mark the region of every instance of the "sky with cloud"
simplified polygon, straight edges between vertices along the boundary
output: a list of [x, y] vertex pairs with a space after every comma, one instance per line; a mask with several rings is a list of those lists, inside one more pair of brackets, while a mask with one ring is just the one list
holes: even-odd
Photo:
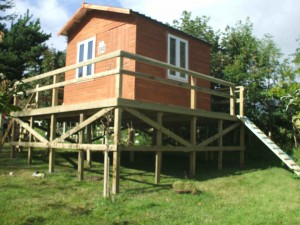
[[[270, 34], [286, 56], [295, 52], [295, 49], [300, 46], [295, 40], [300, 37], [300, 15], [299, 11], [300, 7], [300, 0], [204, 0], [111, 0], [84, 0], [87, 3], [128, 8], [146, 15], [163, 22], [167, 22], [171, 23], [175, 19], [179, 19], [183, 10], [191, 11], [193, 16], [200, 16], [204, 15], [210, 17], [210, 26], [217, 30], [223, 30], [227, 25], [234, 26], [238, 20], [245, 21], [248, 16], [254, 25], [254, 34], [260, 38], [265, 34]], [[49, 44], [58, 49], [63, 51], [66, 47], [66, 38], [57, 36], [58, 32], [82, 4], [82, 0], [15, 0], [16, 4], [14, 11], [18, 14], [24, 14], [28, 8], [35, 18], [40, 18], [41, 24], [44, 31], [53, 34]]]

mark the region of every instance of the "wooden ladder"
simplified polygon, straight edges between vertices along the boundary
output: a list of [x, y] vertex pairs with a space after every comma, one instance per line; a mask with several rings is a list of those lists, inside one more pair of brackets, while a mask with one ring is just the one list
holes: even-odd
[[244, 116], [238, 116], [238, 117], [245, 126], [249, 128], [249, 130], [253, 132], [269, 149], [273, 152], [285, 163], [288, 168], [294, 171], [294, 173], [300, 176], [300, 166], [287, 154], [277, 145], [266, 135], [252, 122], [246, 117]]

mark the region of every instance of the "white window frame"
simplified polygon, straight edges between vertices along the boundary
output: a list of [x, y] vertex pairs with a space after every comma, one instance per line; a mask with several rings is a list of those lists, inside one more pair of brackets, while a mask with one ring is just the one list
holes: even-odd
[[[189, 48], [188, 41], [171, 34], [168, 34], [168, 63], [171, 64], [171, 60], [170, 53], [171, 55], [170, 48], [170, 40], [171, 38], [175, 39], [176, 43], [176, 50], [175, 48], [176, 53], [175, 53], [177, 57], [176, 56], [176, 61], [174, 66], [180, 67], [184, 69], [188, 70], [189, 66], [188, 57], [189, 59], [189, 54], [188, 50]], [[176, 71], [175, 70], [175, 75], [170, 73], [173, 70], [168, 70], [168, 78], [171, 79], [180, 81], [184, 82], [188, 82], [188, 76], [186, 73], [184, 78], [180, 76], [180, 72]], [[181, 67], [180, 64], [180, 44], [181, 42], [185, 43], [185, 51], [186, 53], [185, 58], [185, 68]]]
[[[95, 58], [95, 52], [96, 38], [94, 35], [94, 37], [87, 39], [83, 41], [77, 43], [77, 63], [79, 63], [80, 59], [80, 46], [83, 45], [84, 45], [84, 50], [83, 59], [81, 62], [87, 61], [88, 53], [88, 43], [91, 41], [93, 41], [92, 51], [92, 55], [91, 59]], [[88, 65], [86, 66], [81, 67], [77, 68], [76, 73], [76, 78], [79, 78], [79, 69], [82, 68], [83, 68], [83, 73], [81, 77], [92, 76], [94, 75], [94, 64], [91, 64], [91, 74], [87, 75], [87, 71]]]

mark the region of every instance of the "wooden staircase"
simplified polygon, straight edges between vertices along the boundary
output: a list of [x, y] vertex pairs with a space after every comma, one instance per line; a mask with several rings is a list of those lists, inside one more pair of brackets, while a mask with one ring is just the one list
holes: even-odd
[[246, 117], [244, 116], [238, 116], [238, 117], [245, 126], [249, 128], [250, 132], [251, 131], [273, 152], [285, 163], [288, 168], [294, 171], [294, 173], [300, 176], [300, 166], [287, 154], [277, 145], [266, 135], [252, 122]]

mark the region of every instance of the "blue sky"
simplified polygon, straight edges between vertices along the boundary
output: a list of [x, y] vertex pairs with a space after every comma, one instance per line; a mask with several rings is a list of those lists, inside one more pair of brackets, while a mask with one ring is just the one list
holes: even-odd
[[[295, 40], [300, 37], [300, 15], [299, 11], [300, 7], [300, 0], [203, 0], [111, 0], [85, 0], [86, 3], [113, 6], [118, 7], [129, 8], [144, 14], [160, 21], [172, 23], [173, 19], [179, 19], [183, 10], [191, 11], [193, 16], [200, 16], [204, 15], [210, 17], [210, 25], [216, 30], [224, 30], [227, 25], [232, 26], [239, 20], [245, 21], [248, 16], [254, 25], [254, 32], [256, 36], [261, 38], [265, 34], [269, 34], [273, 36], [275, 41], [286, 55], [294, 53], [296, 48], [300, 46]], [[25, 13], [28, 8], [36, 18], [40, 18], [43, 30], [48, 33], [53, 34], [49, 44], [58, 49], [63, 51], [66, 47], [66, 38], [56, 36], [59, 31], [80, 6], [83, 0], [16, 0], [16, 6], [14, 10], [17, 14]]]

